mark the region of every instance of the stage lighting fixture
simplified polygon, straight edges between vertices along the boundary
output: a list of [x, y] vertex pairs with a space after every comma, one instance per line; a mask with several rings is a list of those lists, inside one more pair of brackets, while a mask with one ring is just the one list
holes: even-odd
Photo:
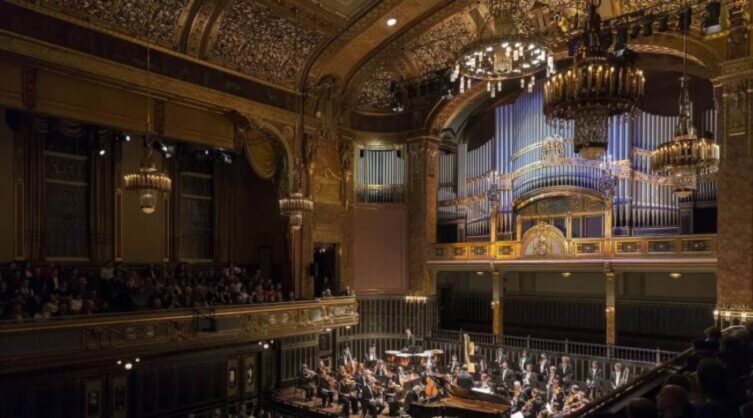
[[631, 27], [630, 36], [631, 39], [634, 39], [638, 37], [641, 32], [641, 25], [639, 24], [635, 24], [635, 25]]
[[721, 27], [720, 19], [721, 11], [721, 5], [718, 0], [716, 1], [709, 1], [706, 6], [706, 13], [703, 26], [704, 26], [703, 30], [705, 34], [711, 34], [720, 32], [722, 28]]
[[669, 30], [669, 22], [668, 24], [669, 16], [665, 14], [659, 17], [657, 31], [660, 32], [665, 32]]
[[683, 32], [689, 29], [692, 23], [692, 8], [689, 6], [685, 6], [679, 11], [678, 18], [678, 31]]
[[647, 15], [644, 19], [643, 26], [641, 34], [644, 36], [651, 36], [653, 33], [653, 24], [655, 19], [655, 15]]
[[620, 26], [617, 30], [615, 43], [614, 50], [616, 55], [620, 55], [623, 52], [628, 48], [628, 30], [627, 26]]

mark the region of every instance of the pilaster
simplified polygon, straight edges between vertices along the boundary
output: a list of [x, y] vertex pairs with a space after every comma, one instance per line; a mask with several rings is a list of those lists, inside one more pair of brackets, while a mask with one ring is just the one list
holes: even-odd
[[493, 270], [492, 274], [493, 294], [492, 302], [493, 318], [493, 334], [496, 336], [502, 336], [504, 332], [503, 309], [504, 289], [502, 275], [498, 270]]
[[615, 273], [611, 269], [607, 268], [604, 273], [605, 275], [605, 291], [606, 307], [605, 311], [606, 327], [606, 345], [616, 345], [616, 304], [617, 282], [617, 278]]
[[429, 244], [436, 242], [436, 213], [438, 181], [438, 139], [431, 137], [418, 137], [408, 141], [409, 161], [409, 192], [408, 197], [409, 213], [409, 291], [414, 294], [430, 295], [436, 290], [431, 286], [431, 276], [427, 267]]

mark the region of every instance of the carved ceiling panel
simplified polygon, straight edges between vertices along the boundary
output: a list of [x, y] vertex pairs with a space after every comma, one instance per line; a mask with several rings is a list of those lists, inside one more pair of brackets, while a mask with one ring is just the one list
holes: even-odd
[[67, 15], [81, 19], [106, 29], [118, 31], [127, 35], [146, 40], [168, 47], [173, 47], [176, 43], [181, 17], [190, 0], [41, 0], [38, 5]]
[[474, 29], [464, 14], [457, 14], [438, 24], [411, 41], [408, 46], [408, 50], [417, 66], [422, 73], [426, 73], [450, 66], [457, 57], [463, 47], [475, 39]]
[[235, 68], [240, 71], [268, 81], [289, 86], [294, 86], [307, 60], [320, 43], [324, 42], [327, 36], [323, 33], [300, 25], [293, 20], [279, 15], [269, 8], [251, 0], [237, 0], [232, 5], [219, 25], [210, 56], [212, 61]]
[[395, 77], [393, 70], [389, 68], [386, 64], [382, 64], [367, 74], [365, 79], [360, 85], [355, 100], [356, 107], [360, 110], [383, 111], [389, 109], [391, 105], [391, 84]]

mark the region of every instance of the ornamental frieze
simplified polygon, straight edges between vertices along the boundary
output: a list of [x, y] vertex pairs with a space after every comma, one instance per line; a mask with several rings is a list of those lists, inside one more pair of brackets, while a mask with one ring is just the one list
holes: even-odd
[[94, 350], [105, 350], [147, 345], [154, 344], [161, 344], [181, 341], [195, 338], [197, 334], [193, 320], [181, 320], [150, 323], [146, 324], [91, 327], [83, 329], [83, 338], [84, 346], [87, 351]]

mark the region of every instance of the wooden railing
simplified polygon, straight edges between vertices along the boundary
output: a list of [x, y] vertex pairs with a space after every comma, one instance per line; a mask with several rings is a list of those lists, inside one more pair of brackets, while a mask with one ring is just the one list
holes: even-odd
[[[716, 258], [716, 235], [676, 235], [669, 236], [625, 237], [601, 238], [577, 238], [568, 240], [566, 251], [561, 258], [580, 259], [597, 259], [610, 258], [614, 259], [641, 258]], [[433, 244], [429, 250], [429, 259], [435, 261], [443, 261], [447, 260], [456, 261], [539, 259], [545, 257], [524, 256], [521, 241], [500, 241], [495, 243], [479, 242], [454, 243], [450, 244]]]

